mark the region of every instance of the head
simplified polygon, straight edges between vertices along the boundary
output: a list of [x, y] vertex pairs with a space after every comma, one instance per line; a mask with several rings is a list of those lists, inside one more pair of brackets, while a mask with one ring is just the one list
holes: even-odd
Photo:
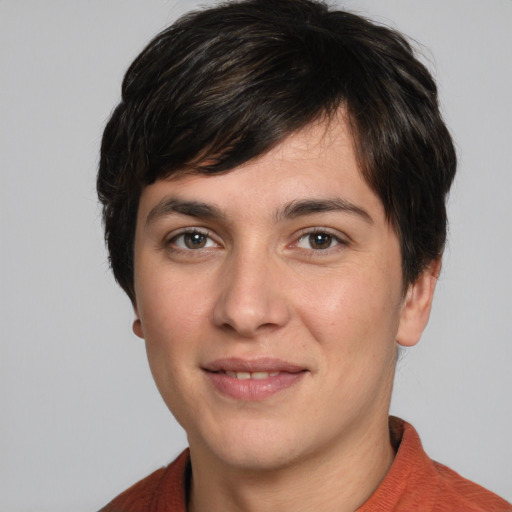
[[129, 68], [123, 82], [122, 98], [104, 132], [98, 181], [110, 258], [115, 277], [132, 300], [136, 315], [133, 332], [145, 340], [151, 370], [166, 404], [188, 433], [192, 457], [252, 470], [285, 468], [294, 462], [337, 456], [351, 460], [365, 453], [373, 460], [385, 443], [397, 345], [416, 344], [428, 319], [435, 279], [446, 235], [445, 199], [456, 168], [453, 144], [439, 112], [435, 82], [401, 35], [349, 13], [329, 10], [324, 4], [305, 0], [250, 0], [229, 3], [185, 16], [155, 38]]
[[456, 160], [452, 140], [440, 114], [435, 82], [401, 34], [353, 14], [329, 9], [325, 4], [306, 0], [252, 0], [228, 3], [186, 15], [154, 38], [126, 72], [122, 88], [122, 99], [109, 120], [103, 137], [97, 190], [103, 207], [106, 241], [115, 278], [135, 304], [134, 275], [134, 243], [137, 214], [142, 190], [159, 180], [186, 174], [223, 174], [268, 153], [289, 136], [318, 121], [337, 122], [342, 111], [350, 129], [362, 178], [381, 200], [387, 220], [396, 233], [400, 244], [403, 288], [404, 292], [430, 265], [441, 257], [446, 237], [446, 197], [455, 174]]

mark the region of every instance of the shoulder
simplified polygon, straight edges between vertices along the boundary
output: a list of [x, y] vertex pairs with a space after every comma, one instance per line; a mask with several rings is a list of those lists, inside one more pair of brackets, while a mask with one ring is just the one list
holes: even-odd
[[404, 444], [405, 455], [409, 457], [401, 462], [408, 462], [411, 467], [411, 476], [415, 475], [412, 481], [417, 484], [411, 486], [411, 492], [427, 502], [425, 495], [429, 495], [428, 501], [433, 511], [440, 512], [462, 511], [467, 512], [512, 512], [512, 505], [487, 489], [465, 478], [453, 470], [444, 465], [429, 458], [423, 449], [419, 436], [415, 429], [403, 421], [403, 428], [402, 442], [399, 451]]
[[508, 512], [512, 511], [512, 505], [492, 492], [473, 482], [463, 477], [456, 472], [440, 463], [432, 461], [437, 477], [436, 498], [434, 510], [445, 511], [461, 510], [469, 512]]
[[168, 466], [157, 470], [135, 484], [115, 498], [98, 512], [159, 512], [163, 510], [171, 512], [186, 512], [186, 491], [187, 473], [189, 465], [189, 453], [186, 449]]
[[423, 449], [418, 433], [411, 425], [397, 418], [390, 418], [391, 438], [396, 441], [397, 451], [394, 462], [382, 483], [365, 504], [360, 508], [358, 512], [408, 512], [412, 510], [420, 510], [424, 512], [512, 512], [512, 505], [490, 491], [464, 478], [454, 471], [443, 465], [430, 459]]

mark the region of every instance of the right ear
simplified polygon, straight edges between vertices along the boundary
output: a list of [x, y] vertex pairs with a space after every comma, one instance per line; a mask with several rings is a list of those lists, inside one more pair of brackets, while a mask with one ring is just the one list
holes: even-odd
[[141, 321], [136, 307], [134, 307], [134, 313], [135, 317], [132, 325], [132, 329], [135, 335], [142, 339], [144, 339], [144, 334]]

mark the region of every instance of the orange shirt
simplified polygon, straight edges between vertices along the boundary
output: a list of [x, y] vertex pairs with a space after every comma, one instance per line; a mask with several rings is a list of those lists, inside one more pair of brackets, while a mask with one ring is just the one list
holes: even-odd
[[[418, 434], [412, 426], [401, 420], [393, 418], [391, 422], [393, 435], [398, 438], [399, 446], [395, 459], [386, 477], [370, 498], [356, 512], [512, 512], [512, 505], [486, 489], [465, 479], [447, 467], [430, 459], [423, 450]], [[139, 482], [117, 497], [99, 512], [186, 512], [186, 489], [190, 476], [189, 450], [185, 450], [175, 461], [166, 468], [161, 468]]]

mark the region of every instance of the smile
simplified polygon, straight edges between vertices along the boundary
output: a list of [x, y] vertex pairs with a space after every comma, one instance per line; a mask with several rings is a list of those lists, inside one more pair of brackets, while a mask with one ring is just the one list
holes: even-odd
[[253, 360], [229, 359], [217, 360], [203, 367], [206, 376], [216, 392], [236, 400], [249, 401], [262, 400], [287, 389], [299, 383], [307, 372], [303, 367], [278, 360], [265, 358]]
[[232, 371], [226, 371], [225, 373], [228, 377], [235, 378], [241, 380], [253, 379], [257, 380], [261, 380], [277, 376], [280, 372], [251, 372], [253, 373], [242, 371], [238, 372]]

